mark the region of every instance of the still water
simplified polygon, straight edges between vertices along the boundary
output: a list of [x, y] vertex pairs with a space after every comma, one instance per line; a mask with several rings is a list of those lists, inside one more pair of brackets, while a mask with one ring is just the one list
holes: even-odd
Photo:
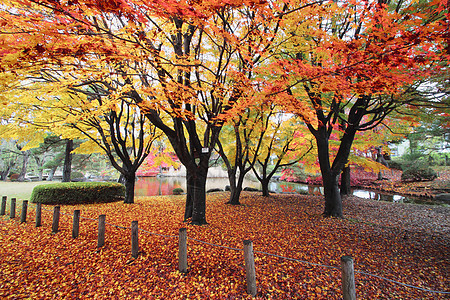
[[[137, 180], [135, 188], [135, 196], [142, 196], [169, 195], [173, 194], [173, 189], [177, 188], [181, 188], [186, 192], [186, 182], [185, 177], [142, 177]], [[278, 193], [292, 193], [316, 195], [323, 195], [323, 187], [314, 186], [298, 183], [279, 181], [274, 181], [269, 184], [269, 190]], [[405, 203], [432, 204], [429, 199], [425, 199], [410, 197], [406, 197], [398, 195], [385, 194], [366, 190], [356, 189], [352, 191], [353, 195], [361, 198], [370, 199], [378, 201], [383, 201]], [[218, 188], [224, 190], [226, 185], [230, 185], [227, 178], [208, 178], [206, 185], [206, 190]], [[261, 187], [259, 182], [244, 180], [243, 187], [248, 187], [260, 189]]]

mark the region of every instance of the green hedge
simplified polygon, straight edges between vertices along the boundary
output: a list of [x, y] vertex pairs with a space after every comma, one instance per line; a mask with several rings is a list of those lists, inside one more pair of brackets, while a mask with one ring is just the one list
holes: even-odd
[[173, 195], [180, 195], [185, 191], [181, 188], [177, 188], [173, 189]]
[[37, 186], [33, 189], [30, 201], [34, 203], [53, 204], [75, 204], [98, 203], [110, 202], [122, 200], [125, 194], [125, 186], [119, 183], [103, 182], [69, 182], [63, 183], [46, 184]]

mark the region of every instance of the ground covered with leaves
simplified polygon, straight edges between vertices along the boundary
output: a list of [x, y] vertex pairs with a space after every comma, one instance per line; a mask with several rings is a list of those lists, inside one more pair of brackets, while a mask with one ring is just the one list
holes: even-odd
[[[193, 226], [182, 222], [184, 196], [138, 198], [135, 204], [112, 203], [61, 207], [60, 232], [51, 235], [52, 207], [44, 206], [42, 227], [34, 228], [34, 205], [30, 205], [27, 223], [19, 224], [20, 217], [10, 221], [8, 216], [0, 217], [0, 299], [243, 299], [252, 298], [246, 294], [243, 249], [243, 239], [252, 239], [255, 253], [258, 299], [342, 299], [340, 283], [340, 259], [344, 254], [354, 257], [357, 298], [362, 299], [448, 299], [449, 295], [430, 292], [421, 289], [448, 292], [450, 268], [448, 256], [450, 236], [449, 207], [377, 202], [351, 197], [344, 200], [344, 219], [323, 218], [321, 214], [323, 207], [322, 196], [278, 195], [265, 198], [253, 193], [243, 193], [241, 206], [226, 205], [228, 192], [208, 194], [207, 218], [209, 226]], [[183, 275], [177, 271], [178, 229], [187, 227], [189, 272]], [[139, 221], [139, 257], [132, 260], [130, 241], [131, 231], [130, 227], [133, 220]], [[106, 245], [97, 252], [97, 219], [100, 214], [106, 214]], [[75, 209], [81, 209], [80, 237], [72, 239], [72, 214]], [[407, 287], [388, 280], [396, 281], [417, 287]]]

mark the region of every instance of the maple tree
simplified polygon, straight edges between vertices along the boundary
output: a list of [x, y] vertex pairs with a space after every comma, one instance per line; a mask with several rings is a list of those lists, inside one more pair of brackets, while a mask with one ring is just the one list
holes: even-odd
[[217, 143], [218, 153], [223, 160], [226, 166], [230, 187], [230, 198], [227, 203], [235, 205], [241, 204], [239, 200], [243, 187], [244, 178], [252, 168], [256, 162], [257, 154], [260, 152], [270, 119], [273, 114], [273, 109], [259, 109], [255, 107], [247, 109], [243, 113], [228, 121], [229, 125], [224, 128], [221, 133], [221, 138]]
[[267, 124], [267, 128], [263, 135], [262, 133], [263, 143], [260, 151], [253, 153], [257, 162], [251, 166], [256, 177], [261, 184], [263, 196], [269, 196], [269, 182], [280, 169], [296, 164], [300, 161], [304, 162], [307, 161], [306, 156], [313, 156], [313, 148], [312, 137], [299, 130], [300, 124], [299, 120], [293, 116], [280, 112], [275, 117], [271, 123]]
[[249, 80], [252, 76], [254, 66], [260, 62], [279, 27], [279, 21], [283, 15], [272, 18], [273, 12], [283, 10], [277, 4], [263, 1], [230, 1], [226, 3], [214, 2], [155, 1], [146, 3], [139, 1], [96, 2], [86, 1], [63, 2], [47, 1], [13, 1], [15, 14], [6, 8], [12, 3], [3, 2], [2, 31], [2, 69], [17, 74], [29, 73], [34, 68], [46, 72], [56, 71], [59, 88], [75, 91], [89, 83], [96, 83], [109, 98], [123, 97], [137, 104], [148, 119], [166, 135], [179, 159], [187, 170], [187, 192], [185, 218], [196, 224], [206, 223], [205, 186], [209, 160], [224, 121], [219, 116], [233, 107], [242, 105], [240, 99], [253, 96]]
[[[136, 171], [150, 152], [152, 144], [158, 137], [155, 127], [150, 126], [135, 104], [129, 103], [123, 99], [112, 103], [100, 97], [92, 97], [92, 90], [97, 87], [90, 85], [86, 92], [72, 92], [66, 95], [57, 91], [55, 95], [48, 92], [44, 95], [36, 98], [31, 104], [23, 100], [7, 103], [4, 107], [15, 112], [14, 117], [9, 118], [7, 126], [10, 135], [18, 134], [25, 126], [32, 128], [38, 128], [60, 134], [66, 141], [63, 175], [63, 182], [71, 182], [70, 169], [71, 171], [72, 152], [79, 153], [91, 153], [100, 151], [106, 155], [113, 167], [123, 175], [126, 191], [124, 203], [134, 203], [134, 187], [136, 179]], [[88, 140], [78, 144], [75, 150], [73, 138], [81, 137]], [[29, 142], [28, 147], [32, 147], [33, 143]], [[108, 102], [106, 108], [104, 102]], [[40, 108], [35, 110], [36, 105]]]
[[[338, 186], [339, 175], [347, 163], [353, 141], [357, 132], [370, 130], [384, 121], [385, 117], [401, 106], [423, 105], [432, 102], [435, 106], [440, 104], [435, 100], [399, 97], [408, 91], [408, 86], [421, 79], [440, 72], [443, 66], [448, 66], [448, 10], [443, 1], [427, 1], [426, 5], [422, 3], [408, 3], [401, 1], [387, 5], [385, 1], [363, 2], [349, 1], [344, 3], [336, 2], [310, 8], [316, 13], [316, 17], [306, 20], [292, 17], [286, 21], [291, 25], [286, 33], [290, 40], [278, 54], [279, 60], [273, 63], [271, 72], [265, 72], [266, 76], [273, 76], [268, 85], [267, 91], [268, 95], [277, 95], [277, 101], [285, 106], [288, 111], [295, 112], [303, 118], [308, 128], [316, 139], [319, 163], [323, 181], [325, 196], [324, 215], [342, 217], [342, 203]], [[346, 126], [342, 133], [335, 156], [330, 153], [330, 136], [343, 122]]]

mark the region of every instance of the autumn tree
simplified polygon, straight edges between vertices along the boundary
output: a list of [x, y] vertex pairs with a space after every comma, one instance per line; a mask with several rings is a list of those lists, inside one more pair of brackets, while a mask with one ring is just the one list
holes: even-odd
[[228, 203], [234, 205], [240, 205], [240, 195], [243, 188], [244, 178], [253, 167], [256, 162], [257, 156], [262, 146], [263, 141], [270, 119], [273, 114], [273, 109], [259, 109], [262, 107], [253, 107], [246, 110], [239, 115], [232, 118], [227, 122], [228, 126], [225, 126], [217, 143], [217, 150], [226, 167], [230, 186], [230, 197]]
[[252, 166], [254, 174], [261, 184], [263, 196], [269, 196], [269, 185], [270, 181], [277, 172], [282, 169], [296, 164], [301, 161], [305, 161], [305, 157], [314, 153], [313, 148], [312, 137], [306, 135], [298, 130], [300, 123], [295, 117], [280, 113], [271, 122], [264, 136], [263, 144], [260, 151], [255, 154], [257, 163]]
[[33, 71], [46, 72], [57, 78], [60, 87], [74, 91], [90, 82], [102, 88], [102, 96], [113, 98], [124, 98], [137, 104], [149, 120], [166, 135], [178, 157], [187, 170], [187, 193], [185, 217], [195, 224], [206, 224], [205, 186], [210, 156], [224, 122], [221, 116], [232, 108], [243, 106], [246, 100], [254, 95], [254, 87], [251, 82], [254, 67], [262, 62], [279, 28], [279, 24], [287, 5], [262, 1], [195, 2], [189, 3], [182, 1], [125, 1], [103, 2], [79, 1], [66, 3], [51, 1], [14, 1], [14, 13], [8, 8], [9, 2], [3, 2], [2, 41], [4, 57], [1, 64], [4, 70], [20, 75]]
[[[288, 111], [294, 112], [303, 118], [308, 128], [315, 138], [317, 146], [318, 158], [324, 186], [325, 200], [324, 215], [342, 217], [342, 204], [338, 184], [339, 175], [346, 164], [357, 132], [368, 131], [382, 123], [385, 117], [400, 107], [429, 105], [430, 101], [422, 101], [415, 97], [407, 98], [401, 97], [411, 84], [441, 70], [443, 66], [448, 65], [448, 26], [446, 17], [447, 9], [442, 1], [429, 1], [425, 4], [400, 1], [388, 5], [385, 1], [363, 2], [351, 1], [343, 3], [336, 1], [321, 4], [311, 8], [315, 13], [316, 17], [306, 20], [300, 17], [286, 20], [285, 29], [286, 36], [289, 41], [278, 54], [279, 60], [273, 64], [272, 75], [268, 90], [268, 95], [277, 95], [277, 101], [285, 106]], [[341, 134], [335, 156], [330, 153], [330, 135], [345, 123], [345, 128]], [[439, 105], [439, 100], [431, 103]]]

